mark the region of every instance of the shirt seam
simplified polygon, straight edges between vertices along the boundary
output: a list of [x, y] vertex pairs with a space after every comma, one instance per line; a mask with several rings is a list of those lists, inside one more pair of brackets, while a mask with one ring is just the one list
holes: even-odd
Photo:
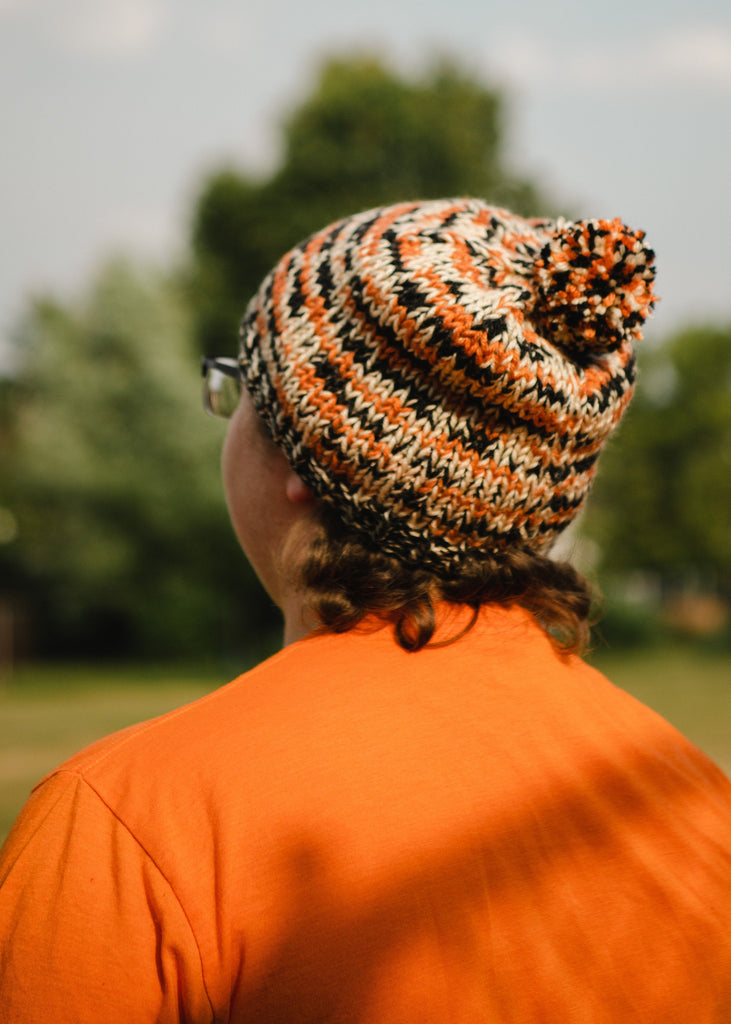
[[81, 784], [88, 788], [123, 829], [133, 842], [142, 852], [145, 858], [151, 863], [170, 891], [182, 913], [188, 927], [197, 951], [199, 959], [204, 990], [210, 1007], [212, 1024], [216, 1018], [215, 1007], [207, 984], [204, 960], [196, 933], [188, 913], [172, 883], [155, 858], [127, 823], [94, 786], [79, 770], [61, 768], [55, 774], [59, 775], [64, 774], [77, 778]]

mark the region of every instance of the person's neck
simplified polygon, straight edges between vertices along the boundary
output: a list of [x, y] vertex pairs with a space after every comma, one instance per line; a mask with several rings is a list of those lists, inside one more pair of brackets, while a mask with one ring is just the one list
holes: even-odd
[[287, 646], [305, 637], [320, 625], [316, 617], [308, 606], [302, 591], [296, 591], [289, 594], [282, 604], [282, 609], [284, 620], [283, 646]]

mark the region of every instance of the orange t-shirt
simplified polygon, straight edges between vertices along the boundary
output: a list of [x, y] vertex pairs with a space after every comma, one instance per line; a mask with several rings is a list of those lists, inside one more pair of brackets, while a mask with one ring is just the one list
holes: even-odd
[[388, 629], [310, 636], [200, 701], [101, 741], [72, 759], [37, 786], [0, 855], [0, 1021], [4, 1024], [150, 1024], [154, 1022], [358, 1022], [362, 1024], [640, 1024], [727, 1024], [731, 1019], [731, 783], [671, 726], [574, 657], [561, 658], [526, 611], [485, 608], [473, 630], [454, 644], [409, 654], [397, 647]]

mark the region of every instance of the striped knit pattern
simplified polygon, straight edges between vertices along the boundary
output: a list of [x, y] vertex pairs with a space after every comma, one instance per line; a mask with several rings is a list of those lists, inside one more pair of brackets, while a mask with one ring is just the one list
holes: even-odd
[[291, 250], [266, 278], [248, 308], [241, 327], [241, 363], [246, 384], [277, 445], [321, 500], [334, 506], [344, 522], [377, 549], [449, 578], [468, 555], [493, 554], [514, 545], [545, 551], [576, 514], [588, 491], [601, 447], [618, 422], [631, 396], [635, 369], [633, 342], [652, 307], [653, 253], [643, 245], [643, 235], [613, 220], [570, 223], [524, 219], [471, 198], [396, 205], [366, 212], [335, 223]]

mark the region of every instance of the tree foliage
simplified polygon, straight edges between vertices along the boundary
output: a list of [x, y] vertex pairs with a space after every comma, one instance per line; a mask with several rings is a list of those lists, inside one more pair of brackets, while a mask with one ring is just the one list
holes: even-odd
[[245, 566], [238, 555], [239, 581], [228, 569], [235, 551], [223, 504], [218, 465], [222, 429], [201, 412], [199, 375], [187, 305], [176, 284], [115, 260], [104, 266], [77, 309], [48, 299], [34, 302], [18, 335], [25, 369], [12, 385], [12, 417], [3, 459], [4, 502], [20, 525], [17, 539], [4, 554], [8, 570], [32, 603], [35, 645], [42, 650], [73, 651], [192, 650], [220, 638], [222, 601], [229, 597], [233, 612], [244, 613], [235, 593]]
[[370, 207], [411, 199], [439, 198], [454, 195], [476, 195], [525, 213], [537, 212], [537, 189], [510, 173], [504, 158], [503, 104], [500, 95], [446, 62], [438, 65], [421, 81], [410, 81], [393, 74], [377, 60], [365, 57], [346, 61], [337, 59], [326, 64], [312, 94], [293, 111], [285, 125], [283, 158], [280, 167], [264, 182], [228, 168], [213, 175], [204, 187], [195, 209], [193, 231], [195, 295], [201, 348], [210, 354], [231, 351], [236, 345], [236, 329], [245, 305], [264, 275], [289, 247], [333, 220]]
[[604, 571], [610, 575], [640, 568], [656, 575], [666, 590], [691, 585], [720, 592], [731, 600], [731, 324], [725, 327], [694, 327], [682, 331], [657, 350], [644, 353], [636, 395], [620, 431], [603, 456], [586, 526], [605, 551]]

